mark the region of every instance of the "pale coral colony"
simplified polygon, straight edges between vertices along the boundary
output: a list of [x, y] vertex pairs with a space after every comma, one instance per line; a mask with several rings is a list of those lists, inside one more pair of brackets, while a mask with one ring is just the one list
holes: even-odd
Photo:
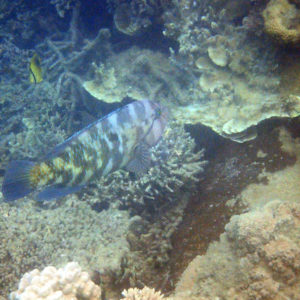
[[91, 183], [78, 192], [57, 200], [37, 202], [32, 195], [7, 203], [0, 192], [0, 299], [28, 299], [175, 300], [252, 299], [265, 300], [300, 299], [300, 192], [298, 184], [300, 179], [300, 0], [92, 0], [2, 0], [0, 4], [0, 127], [0, 181], [1, 185], [8, 162], [16, 160], [40, 161], [49, 150], [92, 122], [136, 100], [148, 99], [162, 106], [168, 113], [168, 125], [161, 140], [150, 150], [148, 170], [137, 174], [121, 169]]

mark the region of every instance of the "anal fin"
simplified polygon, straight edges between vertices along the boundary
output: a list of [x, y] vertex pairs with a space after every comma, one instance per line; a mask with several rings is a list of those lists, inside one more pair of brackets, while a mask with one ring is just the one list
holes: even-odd
[[35, 199], [38, 201], [47, 201], [61, 198], [69, 194], [78, 192], [79, 190], [83, 188], [83, 186], [67, 187], [60, 184], [56, 184], [58, 185], [54, 185], [47, 187], [40, 192], [35, 196]]

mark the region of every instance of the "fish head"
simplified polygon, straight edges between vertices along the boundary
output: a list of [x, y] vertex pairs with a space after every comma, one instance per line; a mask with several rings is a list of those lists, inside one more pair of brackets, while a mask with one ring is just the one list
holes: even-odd
[[151, 117], [150, 117], [152, 121], [151, 124], [152, 124], [148, 133], [145, 138], [146, 143], [152, 147], [153, 146], [157, 144], [161, 138], [167, 125], [168, 119], [168, 113], [167, 109], [158, 103], [154, 102], [151, 101], [151, 109], [152, 107]]

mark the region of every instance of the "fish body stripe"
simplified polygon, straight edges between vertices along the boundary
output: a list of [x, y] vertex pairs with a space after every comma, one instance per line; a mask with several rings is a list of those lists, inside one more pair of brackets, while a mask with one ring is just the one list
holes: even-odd
[[73, 186], [82, 185], [86, 183], [90, 180], [107, 174], [120, 168], [125, 166], [133, 157], [135, 148], [151, 130], [153, 123], [157, 104], [146, 100], [134, 102], [91, 124], [68, 139], [59, 147], [53, 158], [50, 154], [50, 158], [39, 164], [33, 175], [36, 185], [41, 186], [52, 184], [60, 184], [64, 186]]

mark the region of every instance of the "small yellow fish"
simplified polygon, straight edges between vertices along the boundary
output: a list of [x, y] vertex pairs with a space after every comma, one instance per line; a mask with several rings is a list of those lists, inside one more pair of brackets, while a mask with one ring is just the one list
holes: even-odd
[[30, 83], [34, 83], [35, 84], [40, 82], [43, 80], [42, 75], [41, 60], [39, 56], [35, 53], [31, 59], [30, 62], [29, 70], [30, 72], [30, 78], [29, 76]]

